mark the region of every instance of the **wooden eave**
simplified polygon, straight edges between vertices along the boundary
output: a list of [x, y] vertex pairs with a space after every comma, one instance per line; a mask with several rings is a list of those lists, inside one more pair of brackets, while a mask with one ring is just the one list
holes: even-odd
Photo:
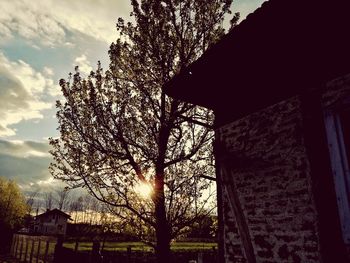
[[350, 39], [348, 35], [350, 27], [350, 11], [348, 1], [338, 0], [332, 1], [270, 0], [264, 4], [237, 26], [220, 41], [206, 52], [196, 61], [165, 85], [165, 91], [170, 96], [202, 106], [213, 109], [216, 113], [217, 120], [222, 123], [238, 118], [294, 95], [320, 88], [329, 80], [350, 72]]
[[58, 209], [54, 209], [52, 210], [51, 210], [37, 216], [35, 217], [38, 218], [43, 217], [53, 214], [59, 214], [67, 218], [71, 218], [69, 217], [71, 216]]

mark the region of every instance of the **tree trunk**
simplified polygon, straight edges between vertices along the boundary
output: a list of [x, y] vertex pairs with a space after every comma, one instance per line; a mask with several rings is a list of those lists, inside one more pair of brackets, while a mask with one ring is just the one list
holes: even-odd
[[166, 112], [165, 108], [166, 104], [166, 95], [162, 90], [161, 105], [161, 128], [159, 134], [159, 142], [158, 157], [156, 165], [155, 188], [154, 202], [155, 206], [156, 230], [156, 253], [157, 263], [169, 263], [171, 259], [170, 250], [170, 227], [167, 220], [166, 213], [165, 205], [164, 184], [165, 173], [164, 172], [164, 166], [167, 147], [168, 142], [170, 134], [170, 130], [169, 126], [166, 122]]
[[156, 230], [156, 254], [157, 262], [160, 263], [169, 262], [170, 256], [171, 258], [170, 251], [170, 228], [166, 216], [165, 204], [164, 189], [164, 174], [158, 175], [156, 179], [155, 190], [154, 200], [155, 206]]

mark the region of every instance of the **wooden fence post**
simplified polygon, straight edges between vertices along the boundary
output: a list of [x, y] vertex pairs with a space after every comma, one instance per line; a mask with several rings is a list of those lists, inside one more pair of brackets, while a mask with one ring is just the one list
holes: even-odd
[[127, 263], [131, 263], [131, 246], [128, 246], [127, 249]]
[[60, 263], [62, 262], [61, 257], [62, 259], [62, 253], [63, 241], [63, 237], [61, 236], [59, 236], [57, 240], [57, 242], [55, 246], [54, 254], [54, 258], [53, 262], [56, 263]]
[[36, 263], [39, 263], [40, 252], [41, 244], [41, 239], [39, 239], [37, 250], [36, 259]]
[[16, 244], [14, 253], [14, 257], [17, 258], [18, 253], [16, 252], [18, 252], [19, 244], [19, 240], [20, 240], [18, 235], [16, 235]]
[[76, 240], [75, 245], [74, 252], [77, 253], [78, 251], [79, 244], [78, 240]]
[[13, 233], [11, 243], [10, 254], [13, 255], [13, 252], [16, 240], [16, 235], [14, 234]]
[[216, 262], [218, 262], [218, 251], [217, 251], [215, 246], [212, 247], [215, 263]]
[[19, 237], [16, 233], [16, 241], [14, 250], [14, 254], [15, 258], [17, 257], [17, 253], [19, 241]]
[[16, 246], [17, 238], [16, 234], [14, 234], [12, 240], [10, 253], [13, 257], [14, 255], [15, 248]]
[[47, 258], [49, 246], [49, 242], [50, 243], [48, 239], [46, 242], [46, 245], [44, 257], [44, 263], [47, 263]]
[[203, 263], [203, 252], [199, 252], [198, 254], [197, 263]]
[[22, 235], [21, 238], [20, 253], [19, 260], [21, 261], [22, 260], [23, 248], [24, 238]]
[[93, 244], [91, 256], [91, 262], [96, 263], [94, 262], [98, 263], [102, 262], [102, 257], [100, 253], [100, 243], [97, 241], [93, 241]]
[[25, 253], [24, 258], [24, 262], [27, 262], [28, 246], [29, 248], [28, 236], [26, 236], [25, 241], [26, 239]]
[[31, 243], [31, 247], [30, 258], [29, 262], [32, 263], [34, 250], [35, 239], [34, 238], [30, 241], [33, 241]]

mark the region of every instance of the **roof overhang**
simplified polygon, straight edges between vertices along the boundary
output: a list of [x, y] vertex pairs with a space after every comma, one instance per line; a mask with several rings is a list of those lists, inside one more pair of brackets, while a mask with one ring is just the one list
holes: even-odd
[[350, 39], [348, 35], [350, 27], [350, 11], [347, 1], [338, 0], [334, 1], [269, 0], [249, 16], [202, 56], [170, 81], [165, 87], [166, 93], [173, 97], [212, 109], [219, 115], [226, 114], [231, 119], [240, 117], [271, 104], [302, 92], [322, 86], [329, 80], [350, 72]]
[[36, 216], [36, 218], [39, 218], [49, 216], [53, 214], [59, 214], [69, 219], [71, 218], [71, 216], [62, 211], [58, 209], [55, 209], [47, 211], [46, 212]]

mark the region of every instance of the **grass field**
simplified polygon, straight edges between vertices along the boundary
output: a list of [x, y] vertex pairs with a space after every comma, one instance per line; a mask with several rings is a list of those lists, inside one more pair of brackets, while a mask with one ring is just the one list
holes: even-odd
[[[195, 242], [174, 242], [171, 246], [171, 250], [176, 251], [196, 251], [217, 249], [217, 243]], [[126, 251], [129, 246], [132, 250], [143, 251], [151, 251], [152, 249], [151, 247], [141, 242], [106, 242], [103, 250], [114, 251]], [[78, 251], [87, 251], [92, 249], [92, 242], [79, 242]], [[67, 248], [74, 249], [75, 247], [75, 242], [66, 242], [62, 245]]]

